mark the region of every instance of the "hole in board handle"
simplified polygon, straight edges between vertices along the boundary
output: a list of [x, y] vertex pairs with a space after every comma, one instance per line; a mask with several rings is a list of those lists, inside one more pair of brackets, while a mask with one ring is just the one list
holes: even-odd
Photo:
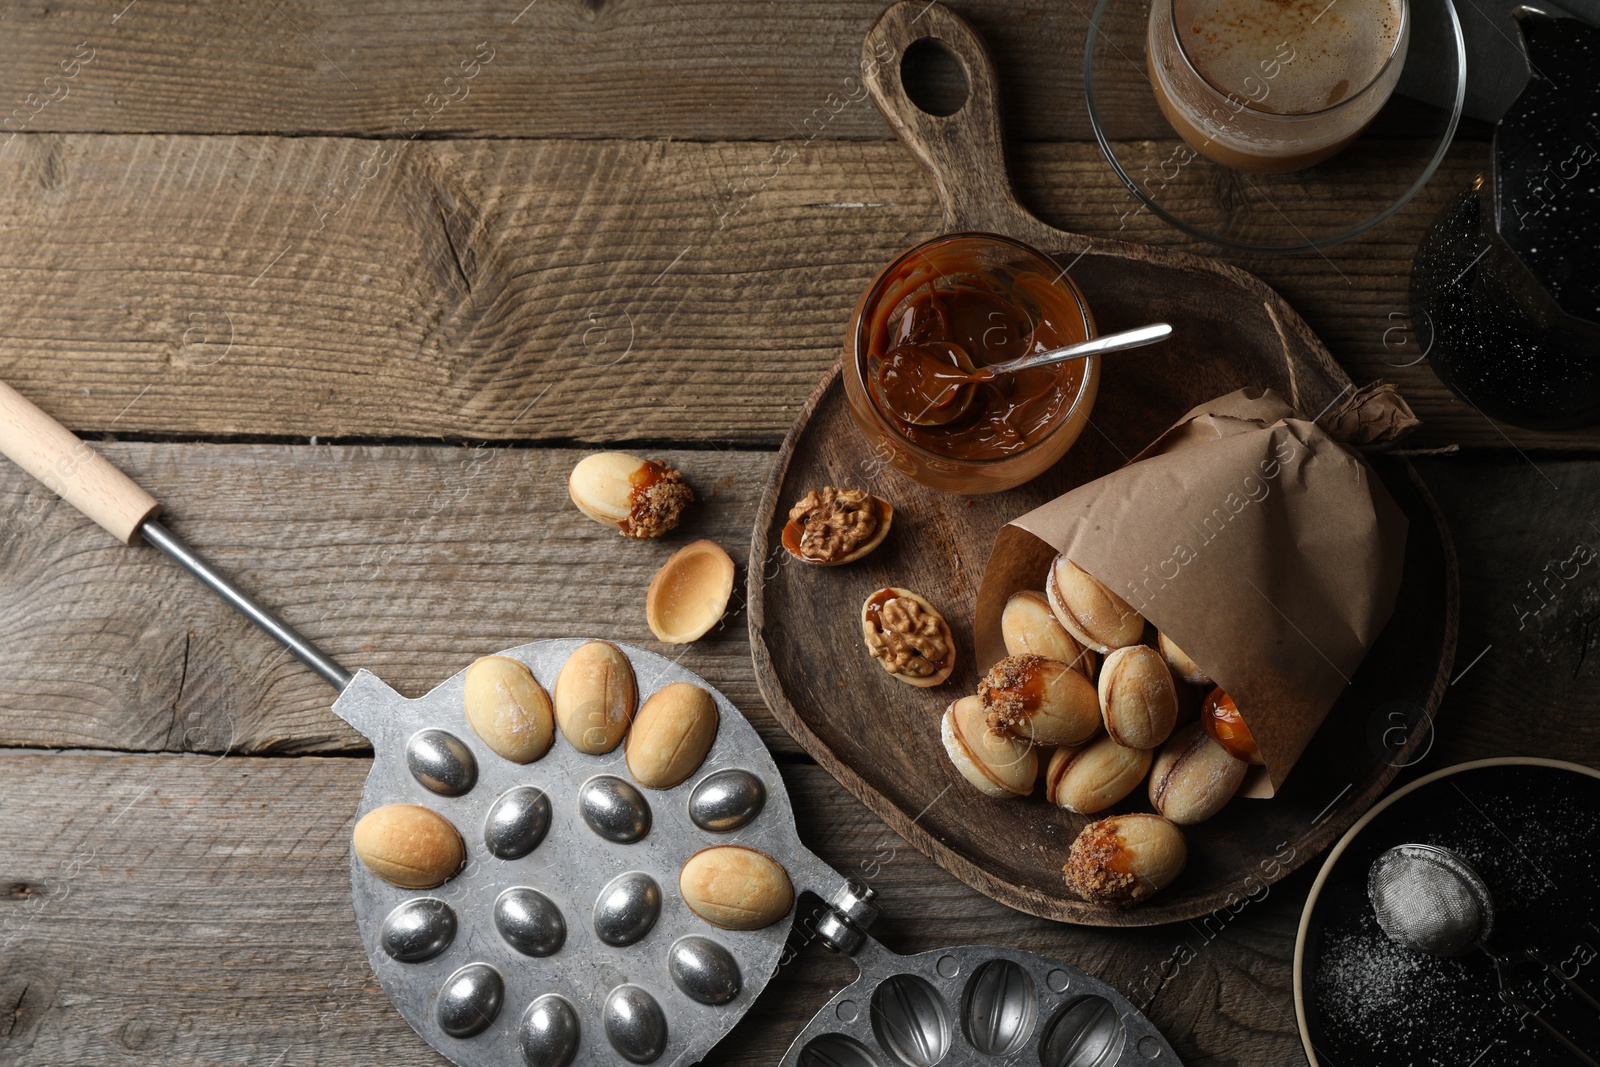
[[901, 81], [907, 96], [921, 110], [936, 117], [945, 117], [960, 111], [971, 94], [965, 67], [955, 53], [937, 38], [925, 37], [914, 42], [905, 49], [900, 66]]

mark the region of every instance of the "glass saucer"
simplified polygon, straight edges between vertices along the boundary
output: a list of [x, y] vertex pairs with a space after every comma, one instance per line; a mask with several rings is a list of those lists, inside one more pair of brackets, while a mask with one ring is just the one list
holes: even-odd
[[1146, 32], [1150, 0], [1099, 0], [1088, 32], [1084, 60], [1086, 102], [1096, 138], [1112, 168], [1138, 201], [1128, 203], [1128, 215], [1145, 208], [1188, 234], [1234, 249], [1285, 253], [1324, 249], [1367, 231], [1398, 211], [1426, 184], [1444, 158], [1461, 117], [1466, 89], [1465, 43], [1452, 0], [1409, 0], [1412, 32], [1405, 68], [1393, 96], [1364, 133], [1328, 161], [1283, 175], [1246, 173], [1222, 166], [1195, 152], [1176, 134], [1160, 111], [1146, 69]]

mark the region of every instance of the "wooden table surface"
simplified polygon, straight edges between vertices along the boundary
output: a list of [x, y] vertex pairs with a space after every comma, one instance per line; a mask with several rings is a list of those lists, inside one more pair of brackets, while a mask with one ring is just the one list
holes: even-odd
[[[759, 489], [798, 407], [836, 355], [852, 302], [883, 262], [939, 225], [933, 189], [850, 79], [881, 0], [773, 4], [744, 0], [510, 0], [211, 3], [200, 0], [49, 0], [0, 18], [0, 376], [107, 453], [166, 504], [171, 527], [340, 659], [417, 695], [485, 652], [544, 637], [595, 632], [655, 649], [642, 615], [643, 586], [665, 555], [690, 539], [712, 537], [743, 559]], [[6, 463], [0, 472], [0, 1061], [9, 1064], [441, 1064], [389, 1006], [364, 962], [349, 901], [346, 842], [370, 752], [329, 710], [330, 690], [162, 557], [118, 545]], [[1323, 256], [1222, 256], [1283, 292], [1359, 382], [1393, 380], [1426, 422], [1410, 444], [1447, 453], [1418, 461], [1453, 525], [1463, 572], [1460, 656], [1429, 754], [1404, 776], [1491, 754], [1537, 754], [1600, 764], [1598, 581], [1580, 547], [1599, 543], [1600, 434], [1536, 434], [1493, 423], [1445, 391], [1415, 350], [1405, 317], [1410, 254], [1430, 219], [1487, 161], [1485, 129], [1467, 128], [1433, 182], [1397, 218]], [[776, 727], [755, 689], [740, 597], [722, 625], [681, 660], [735, 700], [777, 753], [810, 848], [876, 887], [887, 906], [879, 934], [897, 952], [979, 940], [1051, 952], [1101, 975], [1146, 1009], [1189, 1064], [1302, 1064], [1290, 985], [1295, 927], [1316, 863], [1243, 908], [1180, 926], [1110, 931], [1053, 924], [1008, 911], [950, 878], [881, 825]], [[1135, 212], [1090, 139], [1079, 78], [1086, 5], [956, 0], [996, 55], [1020, 193], [1044, 218], [1067, 229], [1217, 252]], [[656, 544], [629, 544], [578, 515], [565, 498], [564, 473], [600, 445], [659, 454], [685, 470], [703, 498], [683, 528]], [[813, 945], [779, 973], [758, 1005], [706, 1062], [769, 1064], [852, 969]]]

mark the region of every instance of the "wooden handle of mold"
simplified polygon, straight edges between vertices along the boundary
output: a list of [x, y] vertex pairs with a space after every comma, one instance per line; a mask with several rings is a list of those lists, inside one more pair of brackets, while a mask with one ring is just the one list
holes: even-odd
[[124, 543], [133, 543], [142, 524], [161, 510], [158, 502], [94, 449], [5, 383], [0, 382], [0, 450], [37, 480]]

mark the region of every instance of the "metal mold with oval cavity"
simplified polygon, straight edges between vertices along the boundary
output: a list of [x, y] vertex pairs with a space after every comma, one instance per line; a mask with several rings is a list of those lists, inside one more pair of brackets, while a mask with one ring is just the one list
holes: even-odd
[[440, 1029], [449, 1036], [460, 1039], [470, 1038], [482, 1032], [492, 1024], [499, 1013], [504, 998], [504, 980], [496, 969], [486, 963], [472, 963], [457, 970], [446, 979], [438, 994], [436, 1016]]
[[643, 939], [657, 923], [662, 905], [662, 891], [655, 879], [642, 871], [633, 871], [617, 876], [601, 890], [593, 908], [593, 926], [597, 937], [606, 944], [619, 947], [631, 945]]
[[607, 997], [603, 1010], [604, 1029], [613, 1049], [631, 1064], [647, 1064], [656, 1061], [666, 1048], [668, 1037], [668, 1024], [660, 1005], [648, 991], [636, 985], [626, 984], [614, 988]]
[[[582, 1039], [569, 1067], [627, 1064], [606, 1038], [603, 1009], [607, 991], [622, 983], [640, 985], [655, 998], [670, 1035], [657, 1064], [698, 1062], [730, 1030], [775, 974], [789, 931], [784, 923], [756, 932], [722, 935], [672, 898], [684, 856], [719, 840], [690, 820], [687, 802], [696, 784], [724, 769], [741, 769], [764, 785], [764, 810], [735, 835], [740, 843], [788, 859], [827, 881], [796, 836], [791, 799], [760, 735], [734, 704], [695, 673], [653, 652], [621, 645], [642, 696], [681, 682], [704, 688], [716, 704], [720, 725], [705, 764], [683, 783], [656, 794], [629, 778], [624, 748], [597, 755], [574, 747], [562, 733], [538, 763], [522, 765], [492, 755], [463, 713], [465, 670], [420, 697], [406, 697], [361, 671], [338, 700], [335, 711], [371, 739], [376, 752], [358, 815], [388, 804], [430, 804], [459, 828], [469, 860], [443, 890], [408, 889], [382, 880], [352, 854], [351, 882], [364, 948], [379, 981], [402, 1016], [448, 1057], [470, 1067], [519, 1067], [537, 1061], [521, 1048], [521, 1025], [531, 1003], [546, 995], [563, 996], [581, 1024]], [[499, 1018], [467, 1042], [443, 1033], [437, 1011], [443, 980], [472, 962], [488, 964], [504, 979]], [[398, 962], [380, 943], [384, 919], [401, 904], [424, 897], [446, 900], [458, 924], [450, 947], [421, 964]], [[609, 883], [627, 872], [643, 872], [660, 886], [661, 908], [647, 934], [632, 944], [614, 947], [595, 935], [592, 910]], [[709, 935], [733, 955], [740, 978], [738, 995], [726, 1005], [703, 1004], [686, 994], [671, 978], [671, 947], [690, 935]], [[477, 760], [477, 782], [468, 794], [441, 798], [421, 787], [405, 760], [407, 745], [420, 731], [446, 731], [465, 743]], [[534, 959], [517, 945], [495, 926], [496, 901], [510, 888], [536, 889], [558, 907], [568, 930], [554, 955]], [[636, 789], [650, 818], [648, 833], [634, 843], [615, 843], [591, 829], [578, 802], [583, 786], [599, 776], [620, 780]], [[525, 665], [547, 691], [585, 638], [535, 641], [496, 653]]]
[[681, 938], [673, 944], [668, 957], [668, 970], [673, 982], [683, 993], [699, 1003], [715, 1006], [725, 1005], [737, 998], [741, 988], [741, 976], [736, 958], [725, 947], [708, 937], [692, 935]]
[[417, 782], [430, 791], [439, 795], [452, 797], [461, 796], [471, 791], [477, 781], [478, 771], [476, 760], [468, 746], [455, 735], [441, 729], [424, 729], [413, 735], [406, 744], [405, 757], [407, 767]]
[[530, 853], [540, 845], [551, 826], [552, 812], [550, 800], [544, 792], [532, 786], [520, 786], [507, 791], [496, 799], [485, 818], [483, 832], [485, 848], [495, 857], [507, 860], [518, 859]]
[[902, 957], [869, 940], [855, 956], [862, 973], [855, 983], [838, 991], [793, 1041], [780, 1063], [781, 1067], [950, 1067], [981, 1062], [1023, 1067], [1131, 1067], [1133, 1058], [1178, 1066], [1180, 1059], [1150, 1021], [1110, 985], [1066, 963], [1026, 951], [995, 946], [953, 946]]
[[[537, 764], [520, 765], [492, 756], [463, 714], [464, 671], [420, 697], [405, 697], [362, 671], [340, 697], [335, 710], [372, 739], [376, 754], [363, 791], [361, 814], [388, 804], [432, 804], [459, 828], [469, 861], [442, 890], [409, 889], [382, 880], [352, 854], [351, 882], [363, 943], [374, 973], [402, 1016], [447, 1056], [472, 1067], [521, 1067], [529, 1061], [519, 1043], [521, 1022], [532, 1002], [545, 995], [564, 996], [578, 1018], [583, 1037], [569, 1067], [627, 1064], [607, 1040], [602, 1009], [608, 990], [623, 982], [640, 985], [655, 997], [670, 1034], [658, 1064], [698, 1062], [729, 1031], [776, 972], [789, 930], [781, 923], [757, 932], [721, 935], [672, 898], [684, 857], [719, 840], [692, 822], [686, 805], [695, 785], [723, 769], [743, 769], [764, 784], [764, 810], [735, 835], [741, 843], [799, 863], [796, 876], [812, 862], [796, 836], [791, 799], [760, 736], [735, 705], [695, 673], [657, 653], [618, 645], [628, 658], [641, 696], [684, 682], [708, 691], [721, 721], [706, 764], [686, 781], [657, 795], [629, 778], [624, 748], [596, 756], [567, 743], [563, 734]], [[491, 965], [504, 979], [499, 1018], [468, 1042], [443, 1033], [436, 1011], [444, 978], [471, 962]], [[421, 896], [449, 901], [457, 922], [450, 947], [421, 964], [398, 962], [380, 944], [383, 921], [398, 906]], [[624, 872], [644, 872], [660, 886], [662, 904], [646, 937], [616, 948], [595, 935], [592, 912], [605, 887]], [[733, 956], [741, 979], [738, 995], [725, 1006], [693, 1000], [671, 979], [670, 950], [682, 937], [710, 935]], [[445, 731], [465, 742], [477, 759], [477, 784], [462, 797], [441, 798], [419, 786], [405, 759], [408, 741], [429, 728]], [[495, 927], [495, 903], [510, 888], [535, 888], [560, 908], [567, 936], [553, 956], [532, 959]], [[635, 787], [650, 812], [649, 833], [634, 843], [615, 843], [590, 828], [578, 803], [583, 786], [598, 776], [611, 776]], [[497, 653], [525, 665], [547, 690], [585, 638], [536, 641]], [[537, 836], [512, 816], [516, 807], [539, 812], [533, 821], [543, 826], [543, 804], [526, 805], [536, 787], [549, 804], [549, 822], [533, 851], [515, 856]]]
[[749, 771], [738, 769], [724, 769], [707, 776], [694, 787], [688, 802], [690, 820], [701, 829], [713, 833], [729, 833], [745, 827], [759, 815], [766, 801], [766, 788], [761, 779]]
[[982, 1054], [999, 1056], [1007, 1055], [1020, 1049], [1032, 1034], [1037, 1015], [1038, 990], [1035, 981], [1024, 968], [1011, 960], [995, 959], [982, 964], [972, 977], [965, 990], [962, 1014], [963, 1031], [969, 1043]]
[[1040, 1053], [1041, 1067], [1110, 1067], [1118, 1061], [1124, 1041], [1125, 1028], [1116, 1007], [1105, 998], [1090, 995], [1069, 1003], [1058, 1013], [1049, 1025]]
[[524, 1061], [530, 1067], [567, 1067], [574, 1062], [579, 1046], [581, 1033], [579, 1017], [570, 1002], [557, 994], [546, 994], [534, 1000], [522, 1017], [518, 1031], [518, 1040]]
[[380, 945], [391, 958], [404, 963], [417, 963], [433, 958], [448, 948], [453, 941], [457, 930], [456, 914], [445, 901], [434, 898], [416, 898], [405, 902], [393, 909], [385, 918], [380, 935]]
[[897, 974], [883, 980], [873, 994], [871, 1004], [871, 1025], [879, 1045], [907, 1067], [930, 1067], [942, 1060], [951, 1046], [952, 1032], [950, 1013], [941, 995], [927, 980], [912, 974]]
[[507, 889], [496, 899], [493, 909], [493, 917], [496, 928], [505, 942], [522, 954], [531, 957], [547, 957], [560, 950], [565, 942], [567, 933], [566, 921], [558, 906], [546, 895], [530, 887], [520, 886]]
[[588, 780], [579, 789], [578, 806], [583, 820], [599, 836], [616, 843], [631, 844], [640, 841], [649, 833], [652, 823], [651, 809], [641, 792], [629, 782], [612, 775], [599, 775]]
[[865, 1046], [851, 1038], [840, 1034], [823, 1034], [809, 1042], [800, 1053], [798, 1060], [799, 1067], [880, 1067], [879, 1062]]

